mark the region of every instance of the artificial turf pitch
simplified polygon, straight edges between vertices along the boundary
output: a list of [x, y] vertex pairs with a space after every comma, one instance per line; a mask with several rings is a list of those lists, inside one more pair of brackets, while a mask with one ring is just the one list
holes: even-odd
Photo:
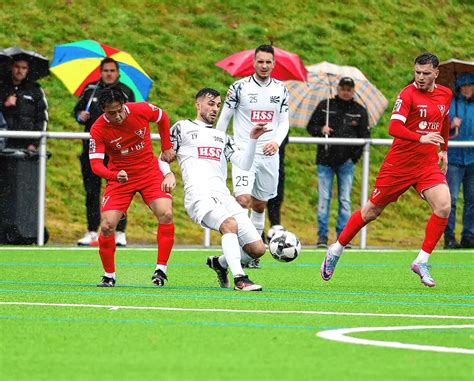
[[[113, 288], [96, 288], [102, 272], [97, 249], [63, 248], [4, 248], [0, 249], [0, 372], [2, 380], [140, 380], [144, 379], [183, 380], [472, 380], [474, 376], [474, 309], [473, 299], [474, 251], [436, 251], [431, 259], [432, 273], [438, 284], [432, 289], [422, 286], [418, 277], [408, 269], [417, 251], [346, 250], [331, 281], [325, 284], [319, 276], [319, 267], [324, 255], [322, 250], [304, 250], [296, 261], [288, 264], [275, 262], [267, 253], [262, 260], [262, 268], [248, 270], [250, 278], [264, 286], [263, 292], [246, 293], [218, 288], [215, 273], [204, 264], [208, 255], [218, 255], [218, 250], [174, 250], [168, 269], [169, 283], [163, 288], [156, 288], [150, 281], [156, 258], [155, 249], [126, 248], [117, 250], [117, 286]], [[426, 326], [422, 329], [348, 333], [346, 337], [377, 341], [422, 345], [416, 349], [395, 348], [333, 341], [317, 336], [320, 331], [360, 327], [395, 327], [399, 326]], [[464, 349], [464, 353], [426, 351], [426, 346]]]

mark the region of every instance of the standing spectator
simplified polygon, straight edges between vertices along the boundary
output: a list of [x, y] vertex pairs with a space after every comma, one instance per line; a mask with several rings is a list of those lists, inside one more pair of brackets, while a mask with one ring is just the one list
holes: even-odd
[[[336, 225], [336, 233], [338, 238], [351, 214], [351, 197], [355, 163], [359, 160], [362, 154], [362, 146], [338, 145], [319, 145], [317, 151], [318, 201], [317, 215], [318, 227], [318, 236], [317, 247], [327, 247], [328, 237], [328, 227], [334, 175], [337, 179], [338, 193], [338, 215]], [[316, 108], [307, 126], [307, 131], [313, 136], [321, 137], [326, 136], [340, 138], [370, 138], [370, 133], [368, 127], [368, 115], [366, 109], [353, 99], [355, 85], [352, 78], [344, 77], [339, 82], [337, 89], [337, 94], [334, 99], [327, 99], [320, 102]], [[329, 119], [326, 118], [329, 111]]]
[[[103, 91], [111, 86], [117, 86], [124, 94], [125, 98], [125, 102], [135, 102], [134, 94], [131, 89], [125, 85], [119, 82], [119, 67], [117, 62], [111, 58], [106, 58], [101, 61], [100, 68], [100, 80], [86, 86], [77, 103], [74, 109], [74, 116], [79, 123], [84, 125], [84, 132], [89, 132], [95, 121], [102, 115], [102, 111], [98, 104], [98, 100]], [[97, 231], [100, 223], [100, 206], [101, 178], [93, 173], [89, 160], [89, 140], [83, 140], [83, 149], [80, 157], [81, 169], [86, 196], [86, 210], [88, 229], [84, 236], [76, 242], [80, 246], [98, 245], [98, 235]], [[125, 233], [126, 223], [125, 217], [117, 227], [116, 235], [115, 239], [118, 246], [126, 246], [126, 237]]]
[[272, 78], [271, 74], [275, 65], [274, 50], [271, 45], [261, 45], [255, 51], [253, 63], [255, 71], [253, 75], [241, 79], [233, 83], [228, 90], [224, 105], [216, 127], [219, 130], [226, 132], [230, 121], [233, 117], [233, 130], [235, 142], [239, 148], [244, 149], [249, 141], [250, 131], [258, 123], [265, 123], [271, 132], [266, 134], [258, 141], [255, 159], [250, 170], [242, 170], [237, 165], [232, 165], [232, 177], [234, 194], [239, 204], [246, 209], [251, 209], [250, 219], [261, 236], [265, 222], [265, 211], [268, 201], [277, 195], [279, 158], [279, 148], [289, 131], [288, 102], [289, 93], [285, 85], [281, 82]]
[[[446, 229], [444, 233], [445, 244], [444, 248], [474, 248], [474, 148], [457, 148], [451, 147], [448, 152], [448, 166], [447, 179], [451, 194], [451, 211]], [[458, 131], [458, 135], [450, 138], [459, 141], [474, 141], [474, 73], [464, 73], [459, 76], [456, 82], [455, 95], [450, 107], [451, 131]], [[463, 187], [464, 203], [463, 218], [463, 226], [461, 238], [461, 245], [456, 241], [455, 236], [456, 206], [461, 184]]]
[[[144, 201], [159, 221], [156, 235], [158, 250], [156, 268], [151, 281], [161, 288], [167, 279], [167, 264], [174, 242], [174, 228], [172, 210], [172, 196], [170, 192], [175, 188], [175, 178], [172, 172], [162, 175], [152, 147], [149, 123], [156, 122], [160, 133], [163, 160], [170, 162], [177, 156], [171, 147], [169, 119], [165, 111], [147, 102], [125, 103], [124, 94], [120, 88], [109, 87], [100, 94], [99, 105], [105, 113], [92, 125], [89, 156], [91, 167], [95, 174], [107, 180], [101, 210], [101, 225], [99, 239], [99, 253], [104, 270], [104, 275], [98, 287], [113, 287], [115, 283], [115, 257], [116, 246], [114, 234], [121, 217], [126, 213], [135, 193], [140, 193]], [[105, 154], [109, 154], [108, 168], [104, 164]]]
[[[7, 123], [8, 130], [13, 131], [46, 131], [48, 122], [48, 104], [44, 92], [39, 84], [28, 80], [29, 64], [26, 60], [20, 59], [13, 62], [11, 69], [11, 75], [8, 75], [0, 85], [0, 109]], [[29, 151], [36, 151], [39, 143], [39, 139], [8, 138], [8, 148], [26, 149]]]

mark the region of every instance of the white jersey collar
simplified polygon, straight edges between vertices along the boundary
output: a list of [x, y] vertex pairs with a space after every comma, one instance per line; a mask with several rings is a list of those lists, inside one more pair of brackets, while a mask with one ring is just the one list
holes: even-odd
[[266, 82], [263, 82], [257, 79], [254, 73], [252, 76], [253, 79], [257, 84], [258, 85], [262, 87], [268, 87], [270, 84], [272, 80], [272, 79], [270, 76]]
[[213, 128], [213, 125], [211, 125], [197, 119], [196, 119], [192, 122], [202, 127], [209, 128]]

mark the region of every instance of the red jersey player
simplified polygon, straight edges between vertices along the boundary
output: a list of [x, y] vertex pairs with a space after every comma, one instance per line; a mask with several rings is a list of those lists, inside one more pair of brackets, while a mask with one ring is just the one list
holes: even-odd
[[422, 284], [433, 288], [436, 284], [429, 271], [428, 259], [445, 229], [450, 212], [450, 195], [445, 176], [447, 168], [447, 144], [449, 133], [449, 118], [448, 113], [452, 95], [451, 89], [435, 84], [438, 73], [439, 59], [434, 55], [427, 52], [415, 58], [415, 82], [404, 88], [399, 95], [395, 103], [388, 131], [395, 139], [381, 167], [368, 203], [361, 209], [352, 214], [336, 243], [330, 246], [321, 267], [321, 275], [324, 281], [331, 279], [336, 265], [343, 252], [344, 248], [363, 227], [378, 217], [389, 203], [397, 201], [398, 197], [412, 187], [428, 202], [433, 212], [427, 223], [425, 236], [420, 252], [411, 266], [412, 271], [420, 276]]
[[[115, 267], [114, 256], [116, 248], [114, 235], [117, 224], [127, 211], [135, 193], [139, 192], [158, 220], [159, 225], [157, 231], [158, 252], [156, 269], [152, 278], [153, 283], [161, 287], [167, 279], [166, 273], [168, 260], [174, 243], [174, 226], [172, 216], [172, 197], [170, 193], [175, 188], [175, 179], [172, 171], [163, 178], [157, 159], [153, 153], [149, 126], [149, 122], [157, 122], [160, 134], [163, 160], [172, 161], [176, 156], [170, 141], [170, 124], [167, 114], [159, 108], [147, 102], [131, 103], [124, 103], [124, 97], [120, 89], [113, 87], [102, 92], [99, 98], [99, 104], [104, 112], [91, 127], [89, 157], [92, 169], [95, 174], [107, 180], [101, 211], [101, 224], [99, 238], [99, 253], [105, 273], [98, 287], [113, 287], [115, 283]], [[104, 167], [103, 160], [106, 153], [109, 157], [108, 167]]]

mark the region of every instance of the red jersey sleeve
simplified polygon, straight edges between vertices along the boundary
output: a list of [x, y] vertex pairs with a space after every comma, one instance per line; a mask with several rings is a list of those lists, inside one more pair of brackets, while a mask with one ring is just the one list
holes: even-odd
[[392, 113], [391, 120], [399, 120], [405, 123], [410, 112], [412, 101], [411, 92], [412, 92], [410, 87], [406, 87], [401, 91], [396, 100], [393, 108]]
[[89, 153], [89, 158], [92, 171], [98, 176], [104, 178], [108, 180], [115, 180], [117, 176], [118, 172], [109, 170], [104, 164], [105, 152], [105, 145], [102, 139], [98, 130], [93, 127], [90, 132]]
[[441, 151], [447, 151], [448, 149], [448, 144], [450, 128], [450, 118], [448, 114], [447, 113], [444, 119], [442, 128], [441, 135], [443, 138], [445, 143], [441, 144], [440, 147]]
[[407, 87], [408, 88], [403, 89], [398, 96], [393, 109], [391, 119], [389, 125], [389, 134], [393, 137], [411, 141], [420, 141], [421, 135], [408, 129], [405, 125], [408, 116], [410, 112], [412, 101], [411, 92], [411, 88]]

